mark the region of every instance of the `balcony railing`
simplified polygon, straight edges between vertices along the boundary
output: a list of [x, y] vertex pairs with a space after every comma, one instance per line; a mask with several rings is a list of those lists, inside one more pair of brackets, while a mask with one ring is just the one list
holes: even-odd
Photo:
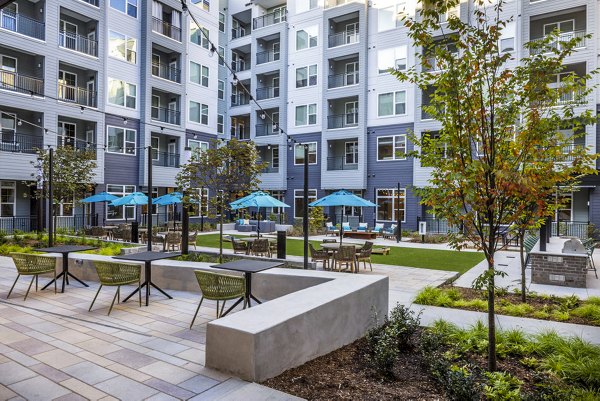
[[180, 167], [180, 154], [174, 153], [153, 151], [153, 157], [152, 164], [155, 166], [172, 167], [176, 167], [176, 168]]
[[573, 145], [568, 145], [564, 147], [563, 148], [563, 152], [566, 156], [564, 160], [563, 161], [567, 162], [571, 162], [575, 159], [573, 155], [568, 154], [576, 151], [578, 152], [584, 149], [584, 145], [580, 145], [572, 144]]
[[333, 34], [330, 35], [328, 41], [328, 47], [331, 48], [349, 44], [356, 43], [359, 41], [359, 31], [344, 31], [339, 33]]
[[180, 111], [167, 108], [151, 106], [151, 116], [152, 120], [155, 120], [167, 123], [176, 125], [180, 125]]
[[342, 74], [330, 75], [328, 78], [328, 87], [329, 89], [347, 86], [355, 85], [359, 83], [359, 77], [358, 73], [353, 73], [351, 74]]
[[87, 37], [83, 36], [73, 33], [64, 31], [59, 31], [59, 46], [82, 53], [96, 57], [98, 56], [98, 42], [94, 40], [88, 39]]
[[586, 104], [585, 92], [582, 88], [577, 90], [569, 91], [560, 93], [557, 101], [557, 105], [578, 104]]
[[57, 138], [57, 147], [71, 147], [79, 151], [84, 151], [91, 152], [95, 155], [97, 148], [96, 144], [92, 142], [88, 141], [84, 139], [80, 139], [66, 136], [58, 135]]
[[16, 153], [22, 153], [35, 154], [38, 149], [43, 149], [43, 137], [39, 137], [31, 135], [16, 133], [12, 130], [0, 130], [0, 151]]
[[45, 40], [45, 24], [41, 22], [18, 13], [14, 13], [3, 9], [0, 13], [0, 28], [8, 30], [34, 38], [42, 40]]
[[274, 173], [278, 173], [279, 171], [279, 165], [273, 166], [272, 163], [268, 162], [267, 161], [267, 165], [261, 170], [261, 173], [265, 174]]
[[327, 157], [327, 171], [350, 170], [358, 170], [358, 163], [346, 163], [346, 156], [338, 156], [336, 157]]
[[181, 42], [181, 28], [173, 26], [173, 25], [165, 21], [159, 19], [153, 16], [152, 23], [152, 29], [153, 31], [173, 39], [177, 41]]
[[347, 113], [345, 114], [328, 116], [328, 129], [335, 129], [351, 127], [356, 127], [358, 124], [358, 113]]
[[540, 47], [535, 47], [530, 49], [530, 54], [538, 54], [550, 52], [554, 49], [561, 50], [561, 42], [566, 42], [576, 38], [581, 40], [577, 47], [585, 47], [587, 39], [585, 38], [586, 32], [585, 30], [578, 30], [580, 31], [565, 32], [561, 32], [558, 36], [557, 41], [551, 42], [544, 46], [540, 44], [544, 39], [531, 39], [532, 44], [536, 44]]
[[232, 39], [235, 39], [243, 37], [250, 35], [251, 32], [250, 29], [242, 28], [243, 27], [240, 27], [236, 28], [232, 28]]
[[250, 97], [247, 94], [243, 93], [244, 94], [232, 95], [231, 98], [231, 105], [234, 106], [248, 105], [250, 101]]
[[232, 65], [232, 70], [235, 72], [245, 71], [250, 69], [250, 62], [248, 62], [244, 60], [245, 61], [238, 61], [232, 62], [231, 67]]
[[0, 89], [10, 90], [16, 92], [30, 94], [44, 96], [44, 80], [42, 79], [31, 77], [15, 72], [0, 70]]
[[265, 52], [260, 52], [256, 54], [256, 63], [258, 64], [269, 63], [267, 62], [278, 61], [280, 58], [280, 54], [279, 52], [269, 51], [263, 51]]
[[171, 81], [179, 83], [181, 82], [181, 73], [180, 69], [171, 66], [166, 64], [160, 63], [152, 63], [152, 75], [158, 77]]
[[92, 107], [96, 107], [96, 101], [97, 91], [90, 91], [84, 88], [58, 83], [58, 98], [63, 101], [68, 102], [74, 103], [85, 106]]
[[256, 91], [256, 96], [257, 100], [261, 100], [279, 97], [280, 89], [279, 87], [263, 87], [261, 88], [257, 88]]
[[236, 138], [240, 140], [249, 140], [250, 138], [250, 134], [249, 130], [243, 129], [233, 129], [235, 128], [231, 129], [231, 136]]
[[283, 10], [285, 11], [280, 11], [267, 14], [259, 17], [255, 17], [253, 20], [253, 29], [257, 29], [287, 21], [286, 20], [287, 14], [287, 10]]
[[255, 127], [255, 136], [259, 137], [262, 136], [279, 135], [280, 131], [279, 127], [274, 124], [257, 124]]

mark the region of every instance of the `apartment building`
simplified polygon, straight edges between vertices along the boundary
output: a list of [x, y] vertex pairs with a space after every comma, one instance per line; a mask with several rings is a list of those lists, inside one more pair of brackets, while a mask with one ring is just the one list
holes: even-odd
[[[147, 152], [142, 148], [152, 146], [153, 192], [159, 196], [174, 189], [175, 179], [186, 148], [208, 148], [216, 138], [253, 140], [267, 166], [261, 176], [261, 187], [292, 206], [285, 211], [290, 222], [302, 216], [304, 146], [289, 144], [288, 135], [309, 146], [309, 200], [313, 200], [343, 187], [377, 203], [378, 208], [347, 208], [344, 214], [373, 223], [395, 223], [397, 206], [406, 228], [416, 229], [418, 220], [427, 216], [411, 188], [427, 185], [430, 170], [406, 154], [414, 149], [407, 133], [435, 132], [441, 127], [420, 108], [428, 102], [428, 92], [400, 82], [388, 73], [388, 68], [409, 68], [415, 64], [415, 50], [399, 18], [404, 14], [415, 15], [416, 0], [195, 0], [187, 2], [191, 13], [201, 26], [196, 26], [177, 0], [18, 0], [0, 13], [0, 100], [2, 139], [0, 150], [0, 220], [38, 213], [33, 197], [34, 149], [40, 146], [76, 146], [97, 151], [96, 192], [106, 191], [119, 195], [147, 189]], [[559, 28], [565, 37], [593, 34], [567, 62], [567, 70], [582, 75], [596, 68], [597, 3], [590, 0], [510, 0], [505, 3], [504, 14], [515, 18], [505, 29], [501, 50], [513, 53], [516, 64], [526, 51], [524, 44]], [[600, 222], [600, 197], [592, 180], [571, 195], [571, 203], [559, 212], [562, 221]], [[146, 208], [94, 206], [85, 211], [112, 222], [133, 218]], [[597, 126], [590, 126], [574, 146], [586, 145], [596, 152]], [[59, 208], [65, 222], [82, 210], [76, 203]], [[466, 19], [474, 6], [466, 1], [453, 12]], [[596, 92], [579, 107], [597, 110]], [[334, 210], [325, 211], [335, 220]], [[215, 44], [213, 48], [202, 32]]]

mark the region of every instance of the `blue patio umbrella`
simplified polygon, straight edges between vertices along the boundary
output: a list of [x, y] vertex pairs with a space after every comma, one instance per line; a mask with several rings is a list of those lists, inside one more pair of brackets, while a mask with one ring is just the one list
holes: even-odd
[[[279, 200], [273, 197], [267, 193], [262, 191], [257, 191], [247, 196], [230, 203], [231, 208], [235, 210], [250, 207], [256, 207], [258, 210], [262, 207], [281, 207], [285, 208], [290, 206]], [[257, 233], [260, 237], [260, 221], [258, 221], [257, 228]]]
[[141, 192], [134, 192], [117, 199], [113, 200], [111, 203], [112, 206], [116, 206], [139, 205], [147, 205], [148, 201], [147, 195]]
[[[161, 196], [152, 200], [152, 204], [159, 206], [167, 206], [182, 203], [183, 194], [179, 192], [173, 192]], [[168, 211], [166, 211], [166, 221], [169, 221], [168, 215]]]
[[[340, 190], [310, 203], [309, 206], [314, 207], [333, 207], [337, 206], [350, 207], [375, 207], [376, 204], [360, 197], [346, 190]], [[340, 245], [343, 240], [343, 223], [344, 209], [342, 209], [342, 223], [340, 231]]]
[[114, 200], [118, 199], [118, 197], [109, 193], [105, 192], [102, 192], [85, 198], [80, 201], [80, 202], [85, 203], [95, 203], [104, 202], [104, 203], [113, 201]]

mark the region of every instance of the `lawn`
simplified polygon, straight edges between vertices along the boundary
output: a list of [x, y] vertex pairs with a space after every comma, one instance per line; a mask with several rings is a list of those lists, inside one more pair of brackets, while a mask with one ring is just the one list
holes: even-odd
[[[435, 250], [419, 248], [391, 247], [389, 255], [373, 255], [372, 258], [373, 263], [432, 269], [449, 271], [464, 272], [483, 260], [484, 254], [477, 252], [463, 252], [444, 250]], [[197, 243], [199, 246], [219, 248], [219, 234], [198, 235]], [[288, 239], [286, 249], [288, 255], [303, 256], [303, 241], [295, 239]], [[224, 241], [224, 248], [231, 249], [231, 243]], [[315, 248], [319, 247], [320, 241], [311, 241]]]

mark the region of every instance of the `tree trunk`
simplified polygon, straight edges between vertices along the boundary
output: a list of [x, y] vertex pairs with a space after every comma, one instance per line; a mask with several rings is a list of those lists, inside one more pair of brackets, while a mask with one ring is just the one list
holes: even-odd
[[493, 373], [496, 369], [496, 360], [495, 317], [495, 286], [494, 263], [493, 253], [488, 261], [488, 272], [489, 276], [488, 287], [488, 355], [488, 370]]
[[524, 250], [524, 232], [519, 232], [518, 240], [520, 245], [520, 250], [521, 273], [521, 299], [523, 303], [527, 303], [526, 288], [526, 268]]

